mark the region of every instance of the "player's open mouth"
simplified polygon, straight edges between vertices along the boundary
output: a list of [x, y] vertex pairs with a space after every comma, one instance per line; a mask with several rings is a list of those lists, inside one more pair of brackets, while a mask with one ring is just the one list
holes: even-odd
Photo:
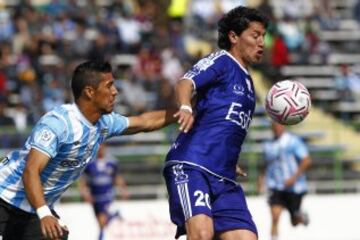
[[258, 56], [262, 56], [263, 54], [263, 50], [258, 50], [257, 53]]

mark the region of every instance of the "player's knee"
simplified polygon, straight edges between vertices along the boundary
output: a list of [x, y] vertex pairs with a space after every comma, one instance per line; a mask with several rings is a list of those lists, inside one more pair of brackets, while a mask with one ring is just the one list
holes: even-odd
[[279, 221], [280, 217], [280, 215], [273, 215], [272, 218], [272, 223], [277, 225]]
[[213, 231], [210, 231], [206, 229], [202, 229], [188, 234], [187, 239], [190, 240], [212, 240], [214, 236], [214, 235]]
[[100, 214], [97, 216], [98, 222], [98, 224], [101, 229], [105, 227], [107, 223], [107, 216], [104, 214]]

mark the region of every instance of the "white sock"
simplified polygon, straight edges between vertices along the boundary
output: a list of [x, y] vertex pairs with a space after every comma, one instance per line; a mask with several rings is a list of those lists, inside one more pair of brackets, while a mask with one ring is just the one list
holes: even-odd
[[278, 236], [271, 236], [271, 240], [279, 240]]

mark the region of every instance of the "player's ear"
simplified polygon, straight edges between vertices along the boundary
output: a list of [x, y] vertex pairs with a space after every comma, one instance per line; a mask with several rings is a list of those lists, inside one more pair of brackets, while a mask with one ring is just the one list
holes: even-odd
[[236, 43], [237, 41], [238, 36], [234, 31], [230, 31], [228, 34], [229, 39], [231, 43]]
[[84, 95], [88, 98], [91, 99], [94, 95], [95, 91], [93, 87], [89, 86], [86, 86], [83, 91]]

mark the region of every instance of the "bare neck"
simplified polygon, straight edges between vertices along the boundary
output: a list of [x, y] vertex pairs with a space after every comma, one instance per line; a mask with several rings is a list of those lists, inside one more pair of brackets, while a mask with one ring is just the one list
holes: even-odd
[[244, 60], [240, 53], [234, 49], [230, 49], [228, 52], [238, 61], [241, 65], [242, 66], [246, 69], [248, 69], [248, 63], [244, 61]]
[[87, 120], [94, 125], [100, 118], [101, 117], [101, 113], [94, 108], [90, 103], [85, 101], [85, 100], [78, 99], [75, 103], [79, 109], [80, 111]]

